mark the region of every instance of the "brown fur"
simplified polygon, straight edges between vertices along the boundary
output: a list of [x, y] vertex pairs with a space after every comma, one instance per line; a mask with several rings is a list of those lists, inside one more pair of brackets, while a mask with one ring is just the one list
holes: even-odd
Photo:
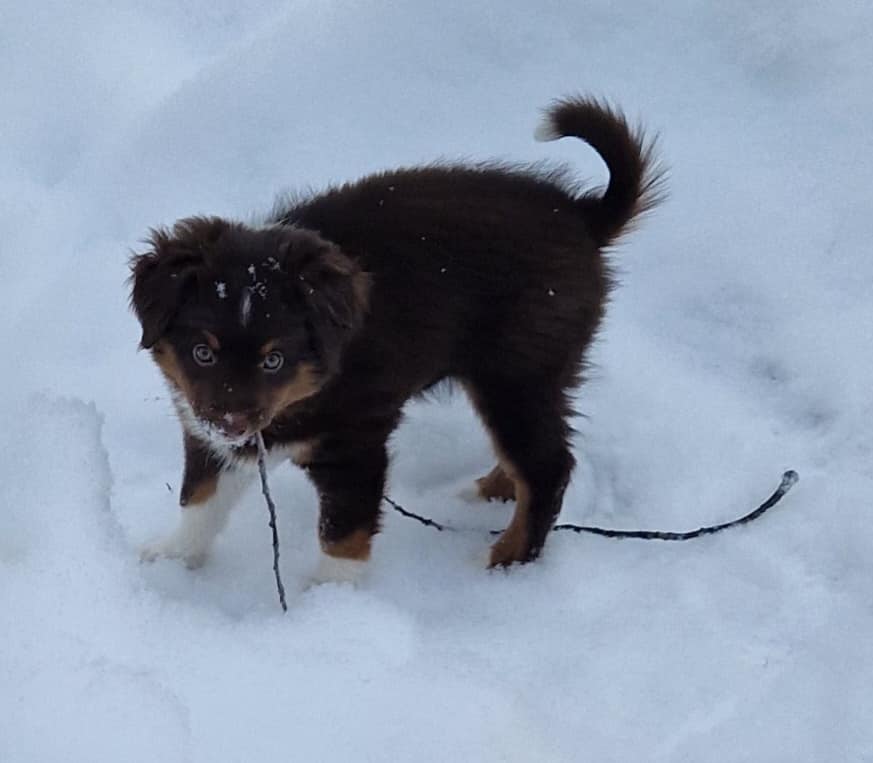
[[168, 343], [164, 341], [159, 341], [152, 351], [153, 358], [161, 371], [170, 384], [175, 387], [189, 398], [192, 396], [191, 388], [187, 377], [180, 364], [174, 348]]
[[197, 483], [193, 488], [187, 500], [187, 505], [194, 505], [204, 503], [208, 500], [215, 494], [218, 480], [216, 475], [210, 475]]
[[515, 483], [506, 473], [500, 465], [496, 465], [487, 475], [476, 480], [477, 489], [479, 496], [489, 501], [495, 499], [503, 501], [515, 500]]
[[369, 560], [371, 544], [371, 533], [365, 530], [357, 530], [338, 541], [322, 541], [322, 549], [327, 555], [337, 558], [361, 561]]
[[[257, 227], [213, 217], [191, 218], [152, 232], [149, 250], [133, 259], [132, 303], [142, 326], [142, 341], [175, 389], [186, 433], [186, 494], [191, 500], [222, 467], [221, 454], [254, 457], [248, 435], [261, 430], [268, 448], [309, 442], [305, 462], [321, 501], [320, 537], [328, 553], [362, 559], [377, 528], [388, 460], [386, 445], [408, 399], [448, 377], [465, 386], [491, 436], [501, 465], [478, 483], [483, 497], [518, 498], [514, 518], [492, 550], [492, 566], [528, 561], [537, 557], [559, 510], [574, 461], [569, 449], [570, 396], [581, 378], [586, 351], [598, 328], [612, 280], [603, 251], [659, 198], [660, 181], [651, 146], [617, 111], [589, 98], [558, 101], [549, 111], [543, 137], [576, 136], [588, 142], [605, 159], [611, 178], [603, 194], [581, 188], [565, 170], [544, 170], [498, 164], [431, 166], [382, 173], [308, 197], [280, 204], [265, 226]], [[211, 349], [194, 350], [206, 338]]]
[[530, 515], [531, 491], [523, 480], [519, 479], [515, 481], [515, 493], [517, 497], [516, 507], [509, 525], [491, 547], [489, 567], [507, 566], [518, 561], [525, 560], [530, 546]]
[[300, 401], [317, 393], [321, 385], [321, 380], [317, 369], [312, 363], [300, 363], [297, 368], [295, 375], [291, 380], [275, 391], [274, 400], [270, 402], [271, 419]]
[[310, 441], [304, 441], [295, 443], [291, 451], [291, 459], [294, 464], [301, 467], [307, 467], [311, 462], [318, 442], [315, 439]]
[[195, 437], [186, 433], [184, 440], [185, 448], [185, 468], [182, 487], [180, 493], [180, 505], [185, 506], [203, 504], [209, 500], [216, 492], [218, 485], [221, 464], [206, 446]]
[[[204, 331], [203, 333], [207, 343], [212, 350], [217, 351], [221, 349], [220, 342], [216, 336], [208, 331]], [[262, 352], [269, 352], [269, 350], [265, 350]]]

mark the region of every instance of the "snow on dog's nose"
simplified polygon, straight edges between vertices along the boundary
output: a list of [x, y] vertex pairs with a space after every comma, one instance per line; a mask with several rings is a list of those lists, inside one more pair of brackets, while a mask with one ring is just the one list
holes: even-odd
[[236, 412], [237, 413], [225, 413], [215, 421], [216, 426], [227, 436], [232, 438], [241, 437], [249, 432], [253, 427], [253, 418], [249, 414]]

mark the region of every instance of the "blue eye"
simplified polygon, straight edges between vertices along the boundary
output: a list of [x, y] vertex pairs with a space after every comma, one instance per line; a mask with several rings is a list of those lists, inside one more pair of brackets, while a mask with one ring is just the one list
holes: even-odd
[[281, 352], [276, 351], [272, 351], [267, 354], [261, 364], [264, 371], [271, 373], [278, 371], [284, 365], [284, 357]]
[[205, 344], [198, 344], [194, 346], [192, 353], [194, 359], [197, 364], [201, 366], [208, 366], [213, 365], [216, 361], [216, 356], [210, 347]]

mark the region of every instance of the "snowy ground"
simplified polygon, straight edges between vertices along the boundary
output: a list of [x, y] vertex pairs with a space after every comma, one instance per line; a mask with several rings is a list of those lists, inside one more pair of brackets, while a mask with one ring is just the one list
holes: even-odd
[[[873, 434], [871, 183], [873, 175], [873, 8], [867, 0], [709, 3], [704, 0], [450, 3], [203, 1], [100, 2], [0, 6], [0, 343], [4, 365], [0, 412], [0, 761], [690, 761], [873, 761]], [[314, 494], [303, 476], [288, 469], [274, 477], [291, 609], [284, 617], [275, 603], [264, 505], [249, 494], [208, 566], [194, 574], [168, 561], [140, 567], [136, 547], [175, 523], [181, 444], [165, 392], [146, 355], [135, 352], [139, 332], [126, 307], [126, 258], [150, 226], [198, 211], [241, 216], [264, 210], [279, 190], [351, 178], [372, 170], [445, 156], [565, 159], [600, 183], [603, 165], [577, 141], [545, 146], [530, 140], [541, 105], [576, 89], [607, 95], [662, 134], [662, 153], [672, 169], [671, 198], [615, 255], [624, 277], [594, 355], [595, 373], [579, 399], [578, 469], [561, 518], [609, 526], [684, 529], [742, 514], [770, 493], [784, 468], [797, 468], [802, 480], [780, 507], [749, 527], [684, 545], [555, 536], [541, 562], [503, 575], [482, 570], [485, 530], [506, 522], [509, 507], [464, 505], [455, 494], [492, 465], [487, 440], [463, 399], [414, 405], [397, 436], [390, 494], [410, 508], [480, 532], [445, 537], [389, 514], [365, 584], [298, 590], [316, 554]]]

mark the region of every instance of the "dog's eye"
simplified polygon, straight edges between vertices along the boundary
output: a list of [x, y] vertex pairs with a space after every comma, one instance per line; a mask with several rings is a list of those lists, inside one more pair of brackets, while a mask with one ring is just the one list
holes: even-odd
[[198, 344], [194, 346], [192, 353], [194, 359], [197, 364], [201, 366], [208, 366], [213, 365], [216, 361], [215, 354], [209, 346], [205, 344]]
[[284, 357], [281, 352], [276, 351], [272, 351], [266, 355], [266, 356], [262, 362], [262, 368], [266, 371], [272, 373], [278, 371], [283, 365], [284, 361]]

